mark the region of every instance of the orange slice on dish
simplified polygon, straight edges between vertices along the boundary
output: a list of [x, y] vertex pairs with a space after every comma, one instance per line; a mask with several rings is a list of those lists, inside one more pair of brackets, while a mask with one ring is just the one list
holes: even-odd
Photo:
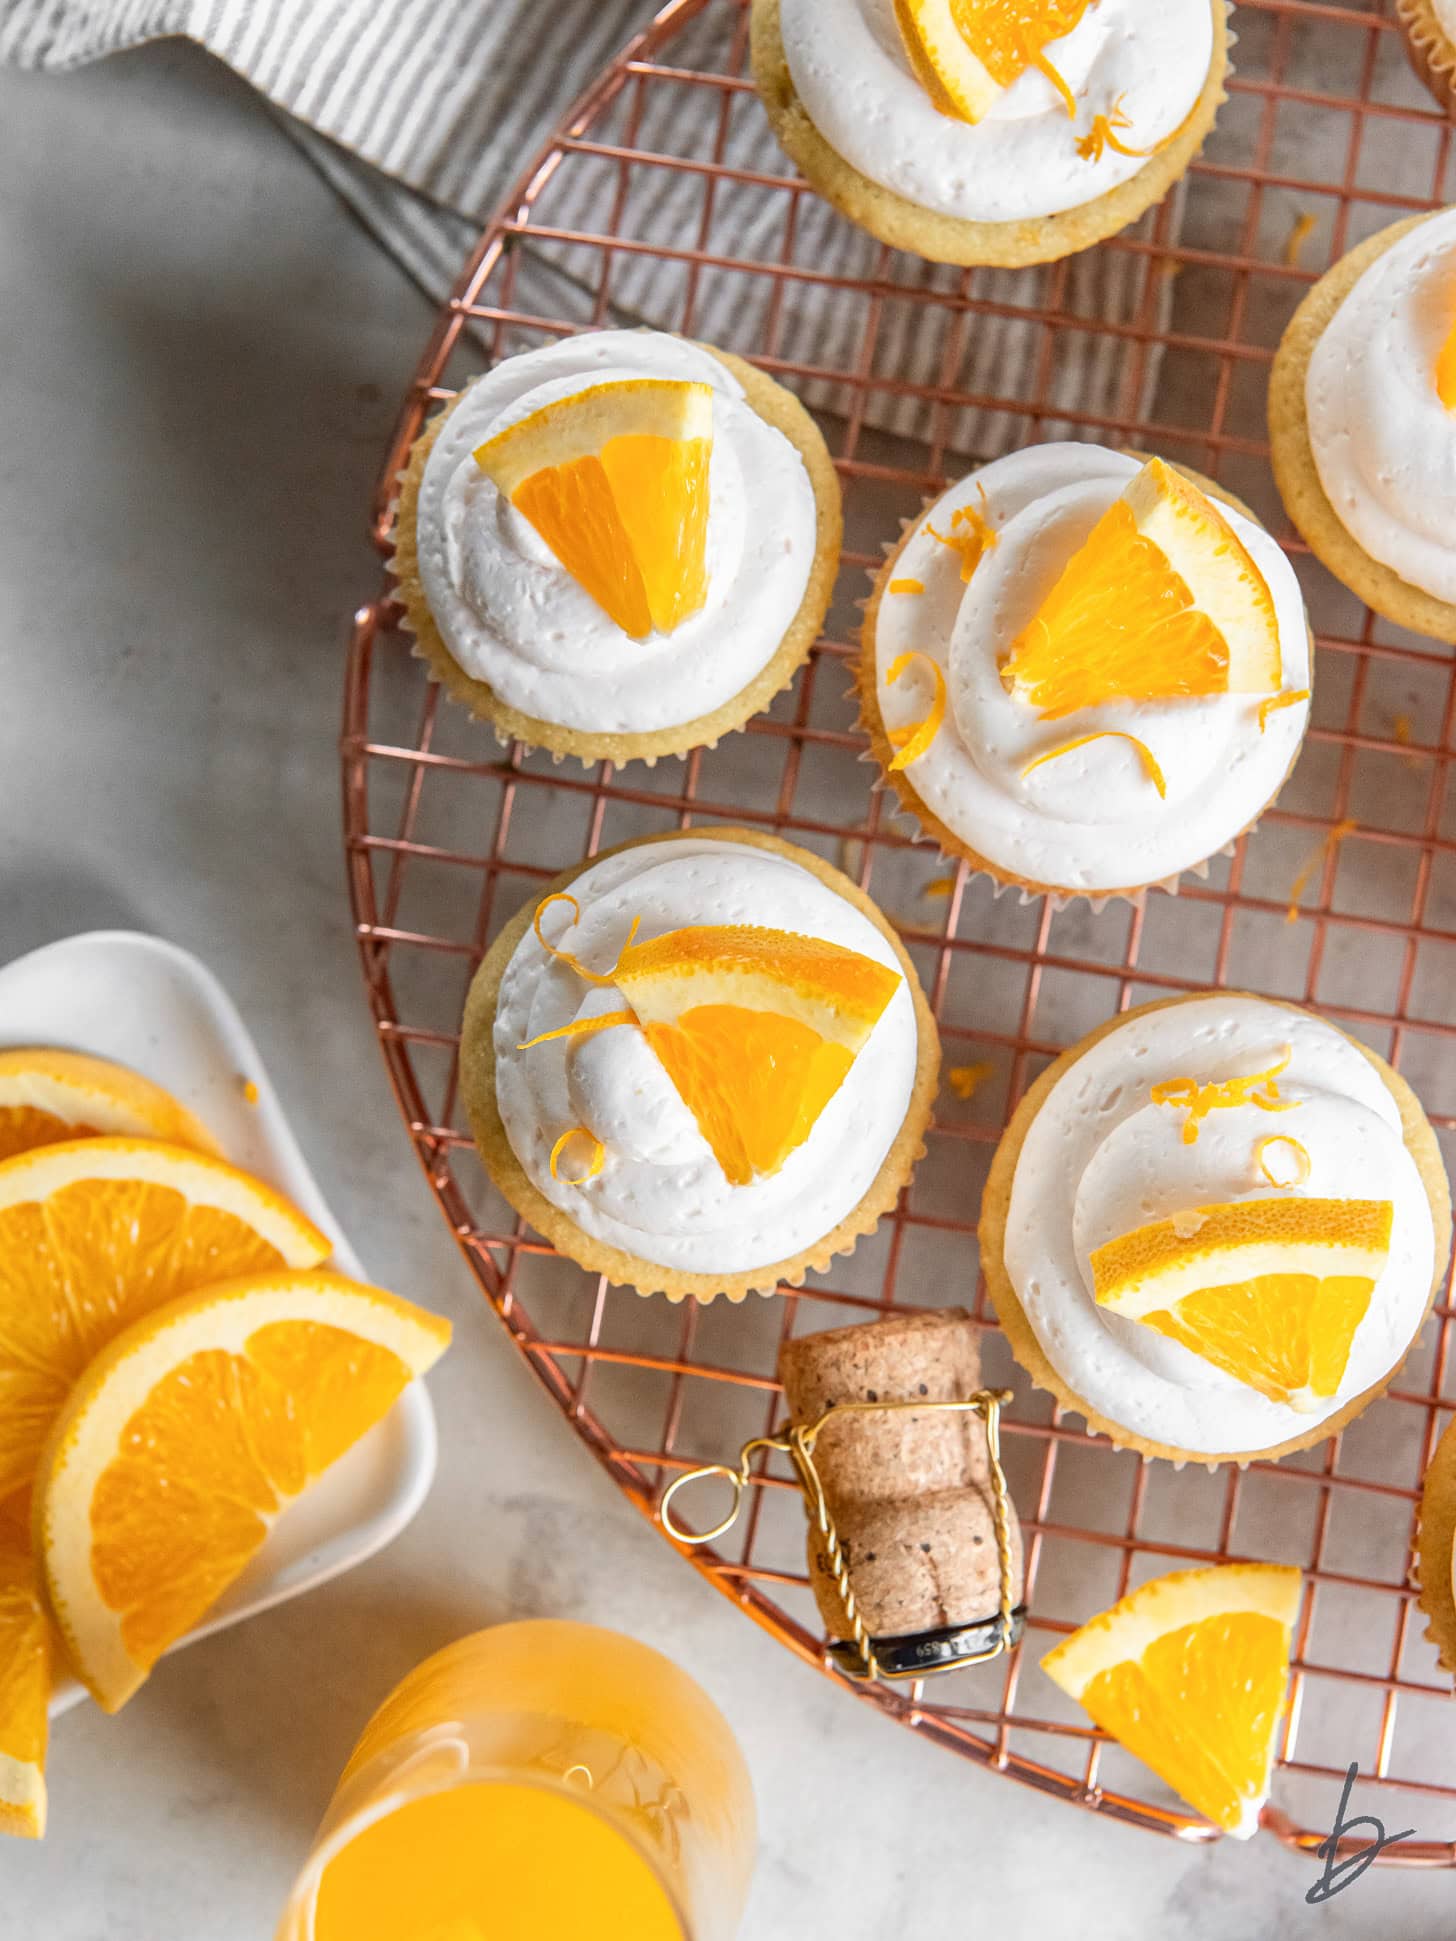
[[1454, 321], [1438, 356], [1435, 368], [1435, 382], [1437, 391], [1443, 405], [1450, 411], [1456, 412], [1456, 321]]
[[95, 1354], [132, 1321], [179, 1294], [243, 1273], [316, 1265], [330, 1253], [331, 1241], [270, 1186], [209, 1155], [141, 1139], [114, 1137], [48, 1144], [0, 1164], [0, 1500], [30, 1484], [40, 1449], [74, 1381]]
[[51, 1048], [23, 1048], [0, 1051], [0, 1161], [42, 1145], [93, 1135], [122, 1134], [157, 1139], [214, 1153], [218, 1147], [204, 1126], [169, 1093], [127, 1068], [99, 1058]]
[[1140, 470], [1074, 553], [1027, 626], [1014, 641], [1000, 672], [1007, 689], [1048, 721], [1119, 700], [1147, 701], [1228, 693], [1269, 693], [1280, 686], [1281, 662], [1277, 619], [1267, 583], [1224, 515], [1207, 495], [1158, 458]]
[[32, 1560], [29, 1531], [18, 1515], [18, 1502], [0, 1507], [0, 1833], [37, 1839], [44, 1834], [46, 1815], [45, 1761], [51, 1681], [51, 1633], [41, 1597], [39, 1577]]
[[895, 15], [912, 69], [937, 109], [945, 115], [971, 123], [980, 122], [1000, 94], [1032, 65], [1041, 70], [1063, 96], [1069, 116], [1075, 114], [1075, 100], [1065, 81], [1045, 55], [1044, 49], [1076, 28], [1092, 0], [895, 0]]
[[569, 573], [625, 633], [634, 638], [671, 631], [702, 606], [707, 593], [706, 550], [713, 415], [713, 389], [705, 383], [632, 378], [602, 383], [539, 410], [477, 447], [473, 457], [505, 497], [527, 518]]
[[613, 977], [730, 1181], [737, 1186], [771, 1173], [805, 1140], [902, 981], [899, 973], [855, 951], [822, 940], [770, 928], [733, 925], [689, 927], [623, 949]]
[[330, 1273], [284, 1273], [235, 1280], [170, 1302], [122, 1332], [78, 1380], [41, 1458], [35, 1489], [35, 1546], [53, 1611], [78, 1673], [105, 1710], [115, 1711], [135, 1692], [163, 1651], [195, 1625], [255, 1554], [281, 1511], [387, 1413], [407, 1383], [430, 1367], [449, 1343], [449, 1324], [392, 1295]]
[[1239, 1839], [1252, 1835], [1269, 1788], [1275, 1737], [1284, 1706], [1292, 1632], [1300, 1602], [1301, 1572], [1292, 1566], [1237, 1564], [1173, 1573], [1151, 1581], [1078, 1629], [1041, 1660], [1042, 1669], [1106, 1731], [1208, 1820]]
[[1145, 1225], [1091, 1252], [1096, 1304], [1174, 1339], [1257, 1392], [1301, 1412], [1312, 1412], [1336, 1393], [1343, 1379], [1353, 1338], [1388, 1258], [1393, 1218], [1392, 1202], [1291, 1197], [1208, 1206]]

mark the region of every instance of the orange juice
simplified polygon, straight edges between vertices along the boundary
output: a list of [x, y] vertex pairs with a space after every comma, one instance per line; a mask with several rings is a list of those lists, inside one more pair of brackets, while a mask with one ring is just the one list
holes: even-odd
[[350, 1759], [280, 1929], [277, 1941], [730, 1941], [746, 1896], [754, 1842], [754, 1809], [746, 1769], [726, 1723], [700, 1688], [665, 1657], [629, 1639], [580, 1624], [540, 1621], [507, 1625], [463, 1639], [418, 1667], [377, 1711]]

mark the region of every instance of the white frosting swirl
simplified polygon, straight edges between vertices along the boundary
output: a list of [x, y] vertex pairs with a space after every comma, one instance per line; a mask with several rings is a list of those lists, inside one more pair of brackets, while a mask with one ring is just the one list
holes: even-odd
[[[1005, 689], [998, 665], [1078, 545], [1139, 468], [1136, 458], [1089, 444], [1055, 443], [1014, 451], [953, 486], [917, 521], [894, 565], [892, 577], [921, 581], [923, 594], [882, 594], [874, 636], [879, 706], [887, 727], [905, 726], [925, 715], [929, 683], [922, 671], [887, 687], [885, 673], [898, 654], [916, 648], [942, 666], [949, 690], [946, 719], [929, 748], [906, 772], [922, 802], [979, 856], [1024, 880], [1089, 894], [1158, 882], [1213, 856], [1255, 819], [1278, 789], [1298, 750], [1309, 712], [1305, 701], [1271, 712], [1261, 733], [1258, 696], [1234, 695], [1109, 704], [1048, 723]], [[1258, 525], [1230, 507], [1221, 508], [1269, 584], [1278, 623], [1285, 691], [1308, 689], [1311, 651], [1299, 583], [1281, 549]], [[949, 533], [955, 509], [980, 507], [982, 487], [998, 539], [963, 585], [958, 555], [931, 532]], [[1150, 749], [1165, 777], [1166, 799], [1159, 797], [1136, 751], [1120, 740], [1101, 740], [1023, 774], [1035, 757], [1101, 730], [1134, 734]]]
[[1079, 156], [1076, 145], [1098, 113], [1110, 115], [1119, 103], [1129, 123], [1118, 132], [1126, 147], [1150, 149], [1172, 136], [1189, 116], [1206, 81], [1214, 47], [1210, 0], [1095, 0], [1072, 32], [1048, 44], [1045, 53], [1077, 97], [1077, 121], [1069, 119], [1062, 96], [1039, 70], [1029, 67], [997, 100], [982, 122], [973, 125], [939, 113], [911, 67], [889, 0], [781, 0], [780, 27], [785, 57], [797, 96], [824, 140], [860, 173], [922, 208], [962, 220], [996, 222], [1037, 219], [1085, 204], [1129, 180], [1146, 165], [1146, 157], [1125, 155], [1108, 146], [1097, 160]]
[[[914, 1003], [893, 946], [870, 919], [796, 861], [741, 843], [690, 837], [633, 847], [596, 863], [572, 884], [582, 917], [559, 939], [555, 928], [571, 912], [559, 905], [544, 919], [548, 936], [591, 968], [612, 966], [640, 913], [639, 941], [688, 925], [747, 923], [811, 935], [858, 951], [902, 974], [902, 982], [805, 1142], [791, 1153], [778, 1173], [738, 1187], [730, 1184], [688, 1109], [640, 1032], [629, 1025], [518, 1050], [520, 1043], [583, 1016], [625, 1006], [616, 988], [592, 987], [526, 935], [511, 958], [500, 987], [494, 1033], [498, 1108], [513, 1151], [536, 1188], [593, 1237], [663, 1266], [691, 1273], [740, 1274], [794, 1257], [833, 1230], [865, 1196], [906, 1116], [916, 1077], [918, 1040]], [[602, 1171], [580, 1186], [550, 1177], [549, 1154], [560, 1134], [576, 1125], [588, 1128], [606, 1148]]]
[[[1387, 1375], [1409, 1347], [1428, 1300], [1435, 1265], [1433, 1222], [1424, 1183], [1403, 1141], [1399, 1112], [1388, 1087], [1357, 1046], [1320, 1018], [1253, 998], [1213, 995], [1131, 1018], [1094, 1045], [1056, 1082], [1033, 1119], [1016, 1166], [1005, 1237], [1005, 1268], [1043, 1351], [1063, 1381], [1096, 1412], [1148, 1440], [1200, 1454], [1235, 1455], [1270, 1447], [1312, 1428]], [[1391, 1247], [1337, 1393], [1311, 1415], [1270, 1400], [1145, 1325], [1101, 1311], [1093, 1302], [1091, 1249], [1150, 1221], [1205, 1205], [1266, 1198], [1273, 1192], [1253, 1161], [1255, 1143], [1272, 1132], [1297, 1138], [1308, 1152], [1312, 1171], [1297, 1193], [1326, 1198], [1390, 1199], [1395, 1207]], [[1272, 1114], [1253, 1106], [1215, 1109], [1202, 1120], [1195, 1144], [1182, 1143], [1183, 1109], [1148, 1102], [1152, 1084], [1183, 1075], [1203, 1082], [1250, 1074], [1275, 1064], [1287, 1044], [1293, 1056], [1278, 1081], [1280, 1098], [1299, 1101], [1294, 1110]]]
[[[662, 332], [610, 331], [577, 336], [507, 360], [471, 384], [451, 410], [426, 460], [417, 518], [420, 576], [431, 613], [453, 658], [508, 705], [536, 718], [593, 732], [641, 733], [678, 726], [715, 710], [741, 691], [775, 654], [802, 601], [818, 543], [813, 485], [793, 443], [751, 409], [736, 378], [708, 352]], [[525, 518], [502, 497], [471, 455], [483, 441], [545, 405], [600, 383], [643, 375], [706, 382], [715, 390], [707, 545], [708, 591], [704, 607], [671, 632], [637, 640], [624, 633], [570, 575]]]
[[1436, 599], [1456, 604], [1456, 413], [1444, 407], [1433, 382], [1437, 358], [1456, 320], [1456, 212], [1454, 207], [1429, 218], [1399, 240], [1364, 271], [1319, 336], [1307, 366], [1305, 391], [1309, 438], [1321, 486], [1340, 522], [1367, 554]]

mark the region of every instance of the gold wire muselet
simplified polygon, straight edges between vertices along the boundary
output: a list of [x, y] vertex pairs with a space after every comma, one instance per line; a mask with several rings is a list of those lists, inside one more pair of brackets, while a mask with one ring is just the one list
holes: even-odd
[[[913, 1411], [920, 1414], [957, 1412], [981, 1414], [986, 1426], [999, 1583], [998, 1625], [995, 1640], [987, 1647], [956, 1662], [964, 1665], [990, 1661], [1011, 1648], [1014, 1610], [1009, 1496], [1000, 1459], [999, 1412], [1014, 1398], [1011, 1389], [982, 1389], [962, 1400], [859, 1401], [833, 1404], [810, 1425], [792, 1425], [776, 1436], [754, 1437], [743, 1445], [736, 1468], [720, 1463], [693, 1468], [674, 1479], [663, 1495], [657, 1515], [668, 1537], [688, 1547], [714, 1542], [731, 1528], [740, 1513], [752, 1458], [758, 1451], [784, 1453], [792, 1464], [812, 1520], [825, 1540], [829, 1564], [859, 1662], [858, 1677], [889, 1679], [923, 1677], [925, 1669], [883, 1670], [858, 1610], [839, 1540], [812, 1454], [820, 1434], [832, 1419], [853, 1414]], [[682, 1528], [671, 1515], [672, 1500], [687, 1484], [718, 1476], [733, 1486], [733, 1502], [727, 1514], [709, 1530], [695, 1533]]]

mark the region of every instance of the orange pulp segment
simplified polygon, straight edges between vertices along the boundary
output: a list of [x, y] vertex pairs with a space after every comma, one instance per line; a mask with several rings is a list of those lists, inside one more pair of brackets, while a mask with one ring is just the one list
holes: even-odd
[[77, 1671], [105, 1709], [114, 1711], [135, 1691], [162, 1652], [195, 1624], [256, 1553], [280, 1511], [385, 1415], [409, 1380], [430, 1367], [450, 1339], [448, 1324], [396, 1297], [327, 1272], [281, 1273], [232, 1280], [169, 1303], [123, 1332], [84, 1372], [58, 1421], [38, 1469], [35, 1497], [35, 1542], [52, 1605]]
[[1172, 1573], [1147, 1583], [1077, 1630], [1042, 1659], [1042, 1669], [1106, 1731], [1214, 1824], [1240, 1839], [1254, 1833], [1268, 1791], [1275, 1737], [1284, 1706], [1291, 1636], [1300, 1601], [1301, 1573], [1291, 1566], [1240, 1564]]
[[1303, 1413], [1313, 1412], [1339, 1390], [1356, 1332], [1388, 1256], [1394, 1211], [1391, 1201], [1282, 1197], [1208, 1206], [1147, 1224], [1091, 1252], [1096, 1304], [1172, 1338], [1265, 1397]]
[[51, 1687], [51, 1633], [42, 1601], [39, 1576], [32, 1559], [28, 1529], [13, 1504], [0, 1508], [0, 1833], [39, 1839], [44, 1834], [46, 1814], [44, 1768], [48, 1731], [48, 1704]]
[[1443, 405], [1450, 411], [1456, 412], [1456, 320], [1453, 320], [1450, 330], [1438, 355], [1435, 370], [1435, 382], [1438, 395]]
[[181, 1293], [241, 1273], [271, 1268], [312, 1266], [326, 1257], [332, 1243], [271, 1187], [210, 1156], [147, 1140], [115, 1137], [53, 1143], [0, 1163], [0, 1500], [30, 1484], [40, 1448], [74, 1381], [95, 1355], [130, 1322]]
[[624, 948], [615, 977], [648, 1040], [733, 1185], [775, 1172], [808, 1135], [902, 981], [899, 973], [855, 951], [816, 938], [754, 925], [693, 926]]
[[713, 389], [706, 383], [642, 378], [608, 381], [546, 406], [477, 447], [473, 456], [503, 495], [528, 519], [569, 573], [625, 633], [640, 640], [655, 629], [667, 634], [702, 606], [707, 593], [706, 549], [713, 414]]
[[27, 1047], [0, 1051], [0, 1161], [39, 1146], [86, 1136], [117, 1134], [154, 1138], [212, 1153], [218, 1149], [206, 1128], [171, 1095], [138, 1074], [110, 1061], [60, 1049]]
[[1246, 549], [1213, 501], [1179, 473], [1156, 457], [1144, 465], [1074, 553], [1025, 629], [1017, 636], [1002, 667], [1002, 680], [1009, 691], [1049, 721], [1119, 700], [1139, 701], [1275, 690], [1282, 678], [1278, 626], [1269, 587]]
[[1041, 70], [1062, 95], [1069, 115], [1075, 115], [1075, 100], [1066, 84], [1043, 50], [1074, 29], [1093, 0], [895, 0], [895, 15], [912, 69], [940, 113], [971, 123], [981, 121], [1000, 93], [1032, 65]]

